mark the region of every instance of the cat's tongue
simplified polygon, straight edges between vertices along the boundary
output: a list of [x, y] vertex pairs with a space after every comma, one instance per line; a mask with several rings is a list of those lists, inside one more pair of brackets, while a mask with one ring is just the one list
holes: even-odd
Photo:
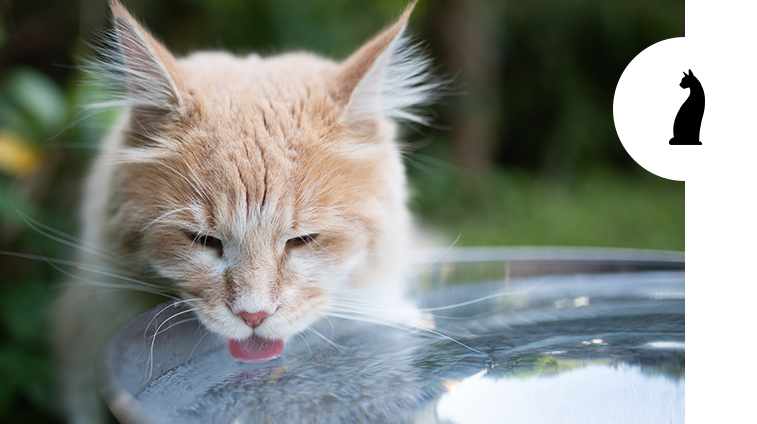
[[230, 339], [228, 342], [228, 350], [235, 359], [241, 362], [250, 363], [264, 362], [279, 357], [283, 351], [284, 343], [283, 339], [265, 339], [254, 335], [249, 338], [242, 340], [236, 340]]

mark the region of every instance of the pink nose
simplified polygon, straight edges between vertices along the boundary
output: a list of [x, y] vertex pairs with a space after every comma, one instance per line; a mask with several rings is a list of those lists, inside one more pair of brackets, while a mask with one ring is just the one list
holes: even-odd
[[261, 323], [263, 319], [270, 314], [264, 311], [260, 311], [253, 313], [242, 311], [236, 314], [243, 318], [246, 324], [254, 329], [258, 327]]

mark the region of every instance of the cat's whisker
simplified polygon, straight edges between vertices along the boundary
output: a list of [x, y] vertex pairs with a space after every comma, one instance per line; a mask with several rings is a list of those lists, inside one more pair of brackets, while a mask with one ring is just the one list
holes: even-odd
[[374, 368], [385, 369], [384, 364], [392, 364], [397, 362], [397, 358], [402, 358], [408, 355], [412, 355], [414, 350], [417, 348], [413, 347], [410, 347], [405, 349], [391, 352], [387, 354], [376, 357], [373, 362], [368, 362], [368, 358], [364, 361], [361, 367], [361, 372], [367, 372]]
[[440, 159], [425, 155], [415, 152], [402, 154], [402, 156], [408, 164], [430, 176], [436, 176], [437, 167], [450, 172], [456, 173], [458, 174], [462, 172], [459, 167], [449, 162]]
[[[195, 316], [191, 316], [193, 317], [188, 318], [172, 323], [168, 326], [160, 330], [155, 336], [164, 333], [168, 331], [172, 328], [177, 326], [188, 322], [199, 321], [199, 317]], [[198, 310], [196, 308], [191, 310], [193, 311], [193, 312]]]
[[[367, 322], [378, 323], [396, 329], [406, 329], [410, 326], [401, 320], [388, 318], [384, 315], [380, 315], [368, 312], [367, 308], [363, 306], [359, 307], [350, 307], [331, 305], [327, 311], [321, 312], [324, 315], [340, 318], [356, 319], [356, 316], [340, 315], [337, 314], [355, 314]], [[369, 321], [366, 317], [372, 317], [373, 319]]]
[[308, 349], [308, 353], [311, 354], [312, 354], [312, 350], [309, 342], [303, 333], [303, 332], [296, 333], [303, 341]]
[[[337, 255], [333, 253], [320, 243], [317, 239], [314, 239], [311, 241], [320, 247], [320, 249], [324, 251], [330, 256], [333, 258], [338, 258], [338, 256]], [[312, 246], [308, 246], [312, 249], [314, 249]]]
[[418, 161], [411, 159], [407, 156], [402, 155], [408, 165], [412, 166], [417, 169], [425, 173], [426, 175], [433, 176], [435, 175], [434, 170], [434, 169], [426, 165], [421, 163]]
[[331, 334], [332, 338], [335, 332], [335, 328], [332, 321], [331, 320], [328, 315], [324, 314], [321, 312], [317, 310], [317, 311], [329, 324], [331, 328]]
[[[455, 304], [429, 308], [417, 308], [417, 311], [432, 319], [457, 320], [465, 320], [469, 317], [447, 316], [430, 313], [432, 312], [450, 310], [494, 299], [525, 294], [527, 290], [522, 291], [512, 292], [486, 296], [468, 301], [462, 302]], [[339, 308], [343, 311], [349, 311], [359, 313], [365, 309], [369, 309], [379, 314], [390, 316], [396, 313], [401, 313], [404, 308], [394, 308], [382, 306], [378, 306], [369, 302], [336, 302], [332, 301], [332, 305]]]
[[316, 330], [311, 327], [309, 327], [305, 330], [314, 334], [328, 343], [336, 349], [343, 354], [347, 354], [346, 353], [344, 349], [345, 347], [337, 344], [326, 337]]
[[19, 216], [28, 226], [40, 234], [52, 240], [76, 249], [110, 261], [120, 265], [124, 264], [115, 254], [101, 247], [97, 246], [75, 237], [40, 223], [21, 211], [16, 209]]
[[[158, 157], [156, 157], [154, 153], [149, 154], [151, 155], [140, 158], [139, 162], [144, 163], [149, 163], [158, 165], [162, 166], [175, 174], [186, 182], [199, 197], [204, 198], [208, 201], [210, 201], [200, 189], [187, 177], [181, 172], [177, 169]], [[133, 154], [133, 150], [127, 150], [128, 154], [136, 163], [136, 159]]]
[[92, 112], [82, 117], [74, 116], [69, 124], [65, 125], [55, 134], [47, 138], [45, 142], [51, 145], [55, 143], [52, 142], [67, 131], [77, 126], [82, 122], [88, 119], [97, 114], [96, 112]]
[[[70, 278], [78, 281], [85, 286], [93, 287], [106, 288], [116, 290], [137, 291], [149, 293], [168, 298], [174, 298], [174, 296], [168, 294], [169, 290], [165, 289], [165, 292], [159, 289], [152, 289], [148, 287], [143, 287], [139, 285], [135, 286], [126, 284], [109, 283], [92, 280], [66, 271], [55, 264], [51, 262], [48, 262], [49, 265], [62, 274]], [[70, 286], [75, 287], [77, 283], [70, 283], [66, 284], [62, 284], [62, 286]], [[91, 293], [91, 295], [95, 295], [95, 293]]]
[[204, 237], [210, 236], [210, 228], [206, 224], [204, 220], [202, 226], [198, 231], [195, 236], [192, 240], [192, 244], [188, 246], [185, 252], [185, 256], [188, 260], [192, 260], [193, 254], [191, 253], [193, 245], [200, 242]]
[[[19, 254], [13, 254], [13, 256], [23, 257], [33, 259], [44, 261], [51, 265], [56, 264], [74, 266], [79, 270], [95, 274], [109, 277], [135, 284], [142, 288], [156, 290], [151, 293], [158, 293], [165, 295], [163, 291], [169, 292], [170, 290], [160, 285], [150, 283], [123, 275], [117, 273], [115, 269], [107, 267], [101, 267], [79, 262], [63, 260], [54, 260], [49, 258], [38, 256]], [[96, 283], [100, 286], [107, 286], [129, 288], [133, 288], [133, 286], [108, 283]], [[63, 273], [68, 276], [74, 275], [67, 272], [58, 267], [53, 267], [58, 271]], [[86, 280], [90, 282], [95, 280]]]
[[411, 323], [404, 322], [400, 320], [390, 318], [369, 313], [363, 310], [345, 310], [341, 312], [348, 312], [373, 318], [374, 320], [367, 319], [349, 315], [337, 314], [330, 312], [326, 312], [331, 316], [347, 319], [362, 321], [383, 325], [393, 328], [401, 329], [405, 329], [409, 328], [414, 329], [437, 336], [443, 339], [447, 340], [478, 354], [485, 355], [484, 353], [461, 342], [445, 334], [433, 329]]
[[[161, 329], [169, 322], [175, 318], [185, 314], [192, 313], [198, 310], [197, 306], [187, 309], [178, 312], [163, 320], [157, 327], [154, 331], [151, 337], [154, 340], [157, 335], [162, 333]], [[150, 323], [155, 322], [155, 319], [157, 319], [157, 315], [156, 315]], [[192, 318], [197, 320], [197, 317]], [[165, 311], [166, 307], [162, 310]], [[176, 302], [179, 303], [181, 302]], [[173, 306], [175, 305], [170, 305]]]
[[97, 143], [73, 142], [60, 142], [52, 141], [48, 147], [49, 148], [54, 148], [70, 150], [89, 150], [97, 152], [103, 151]]
[[541, 285], [548, 280], [552, 276], [546, 276], [537, 283], [526, 289], [502, 292], [459, 303], [437, 307], [418, 309], [422, 312], [428, 312], [453, 309], [478, 303], [497, 298], [515, 296], [527, 294], [537, 289]]
[[433, 260], [426, 264], [423, 268], [404, 278], [404, 281], [408, 281], [420, 274], [430, 267], [438, 263], [457, 243], [461, 239], [462, 233], [457, 236], [457, 237], [448, 247]]
[[205, 198], [205, 200], [212, 203], [205, 193], [202, 191], [184, 175], [179, 171], [173, 167], [161, 161], [159, 163], [178, 175], [180, 177], [185, 180], [196, 193], [201, 197]]
[[[192, 308], [179, 312], [166, 319], [159, 325], [158, 325], [153, 334], [150, 346], [148, 357], [148, 361], [149, 373], [145, 379], [149, 381], [152, 377], [154, 356], [154, 348], [157, 337], [160, 332], [161, 328], [168, 322], [173, 319], [179, 316], [183, 315], [187, 313], [192, 313], [198, 309], [196, 308]], [[146, 369], [146, 373], [148, 372]]]
[[423, 161], [434, 165], [447, 170], [458, 173], [462, 172], [461, 167], [452, 163], [435, 157], [414, 152], [407, 155], [408, 156], [412, 156], [414, 161], [418, 162]]
[[90, 265], [83, 262], [69, 260], [49, 258], [44, 256], [28, 254], [16, 252], [4, 251], [0, 251], [0, 255], [20, 258], [62, 265], [72, 266], [73, 267], [91, 270], [98, 270], [115, 272], [117, 270], [111, 267]]
[[[159, 311], [154, 314], [154, 316], [148, 323], [145, 327], [145, 330], [142, 337], [145, 337], [147, 333], [147, 329], [153, 324], [159, 315], [168, 309], [185, 303], [190, 304], [194, 301], [201, 300], [200, 298], [193, 298], [191, 299], [178, 299], [174, 302], [166, 306]], [[197, 310], [199, 307], [193, 307], [192, 310]]]
[[[184, 324], [185, 323], [194, 321], [198, 321], [200, 319], [199, 318], [195, 316], [193, 317], [187, 318], [177, 322], [172, 323], [168, 326], [162, 329], [152, 336], [154, 337], [165, 332], [178, 325]], [[192, 311], [196, 311], [198, 309], [192, 309]]]
[[150, 283], [121, 275], [111, 272], [100, 270], [94, 268], [90, 268], [85, 266], [79, 266], [79, 269], [93, 273], [114, 278], [128, 282], [132, 283], [148, 288], [152, 288], [158, 290], [167, 290], [166, 288], [160, 285]]
[[[466, 301], [444, 306], [425, 308], [419, 308], [419, 312], [428, 312], [453, 309], [478, 303], [497, 298], [524, 295], [536, 290], [547, 281], [553, 277], [550, 274], [542, 278], [536, 283], [531, 285], [527, 288], [520, 290], [503, 291], [498, 293], [481, 297]], [[391, 311], [393, 308], [376, 306], [375, 302], [368, 300], [362, 301], [358, 295], [358, 300], [352, 300], [343, 296], [339, 300], [335, 299], [330, 300], [333, 304], [338, 305], [361, 307], [370, 306], [374, 307], [378, 309]], [[378, 292], [377, 288], [364, 289]], [[345, 291], [346, 295], [355, 290]]]
[[183, 211], [187, 211], [193, 209], [190, 207], [181, 207], [183, 208], [178, 208], [164, 213], [159, 216], [151, 221], [146, 225], [142, 227], [140, 231], [143, 232], [150, 228], [154, 224], [172, 215]]
[[191, 358], [195, 351], [199, 346], [206, 336], [211, 333], [210, 330], [204, 329], [204, 327], [200, 326], [199, 325], [198, 330], [199, 331], [200, 331], [204, 330], [202, 335], [198, 340], [193, 348], [190, 352], [185, 362], [188, 362]]
[[[91, 280], [81, 280], [82, 284], [89, 287], [95, 287], [102, 289], [100, 293], [126, 292], [135, 291], [152, 294], [170, 299], [176, 299], [176, 297], [168, 293], [151, 290], [148, 289], [136, 288], [132, 286], [105, 283]], [[92, 296], [96, 296], [99, 294], [92, 292], [77, 295], [82, 298]], [[62, 286], [68, 286], [67, 284]]]
[[207, 188], [203, 182], [198, 176], [191, 165], [187, 161], [184, 155], [177, 149], [171, 148], [172, 151], [179, 156], [187, 168], [192, 174], [195, 180], [199, 185], [202, 189], [200, 193], [199, 193], [207, 202], [212, 204], [212, 202]]

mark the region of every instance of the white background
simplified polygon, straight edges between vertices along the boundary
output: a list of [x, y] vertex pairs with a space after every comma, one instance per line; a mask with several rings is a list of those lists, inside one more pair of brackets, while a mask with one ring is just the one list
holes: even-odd
[[[757, 422], [754, 403], [757, 392], [757, 368], [754, 357], [757, 334], [757, 223], [757, 68], [757, 2], [729, 0], [714, 1], [690, 1], [686, 2], [686, 44], [690, 47], [691, 68], [704, 87], [706, 103], [701, 135], [703, 146], [669, 146], [687, 148], [702, 147], [706, 155], [691, 158], [678, 169], [661, 167], [661, 173], [682, 173], [686, 182], [686, 354], [688, 365], [686, 376], [686, 421], [690, 423], [728, 423]], [[664, 125], [672, 138], [672, 118], [668, 116], [649, 125]], [[651, 99], [649, 103], [658, 117], [668, 108]], [[689, 90], [679, 90], [685, 92], [671, 113], [673, 118]], [[678, 83], [683, 75], [681, 68], [676, 76]], [[661, 96], [659, 102], [667, 102], [669, 97]], [[648, 167], [660, 166], [650, 162]]]

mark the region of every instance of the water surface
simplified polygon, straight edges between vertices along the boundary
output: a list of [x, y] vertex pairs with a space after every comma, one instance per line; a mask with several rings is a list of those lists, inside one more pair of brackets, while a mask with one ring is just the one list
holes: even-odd
[[[504, 267], [498, 271], [458, 264], [445, 270], [443, 265], [424, 270], [417, 278], [415, 296], [433, 318], [432, 332], [335, 318], [317, 323], [315, 329], [289, 341], [280, 359], [260, 364], [237, 363], [226, 350], [224, 340], [216, 340], [191, 322], [180, 323], [158, 337], [152, 361], [133, 353], [133, 369], [123, 386], [136, 400], [129, 406], [155, 422], [197, 423], [258, 422], [296, 422], [483, 423], [488, 422], [535, 423], [591, 423], [684, 422], [685, 374], [684, 270], [626, 269], [622, 272], [578, 273], [574, 272], [514, 276]], [[149, 334], [142, 323], [141, 336]]]

